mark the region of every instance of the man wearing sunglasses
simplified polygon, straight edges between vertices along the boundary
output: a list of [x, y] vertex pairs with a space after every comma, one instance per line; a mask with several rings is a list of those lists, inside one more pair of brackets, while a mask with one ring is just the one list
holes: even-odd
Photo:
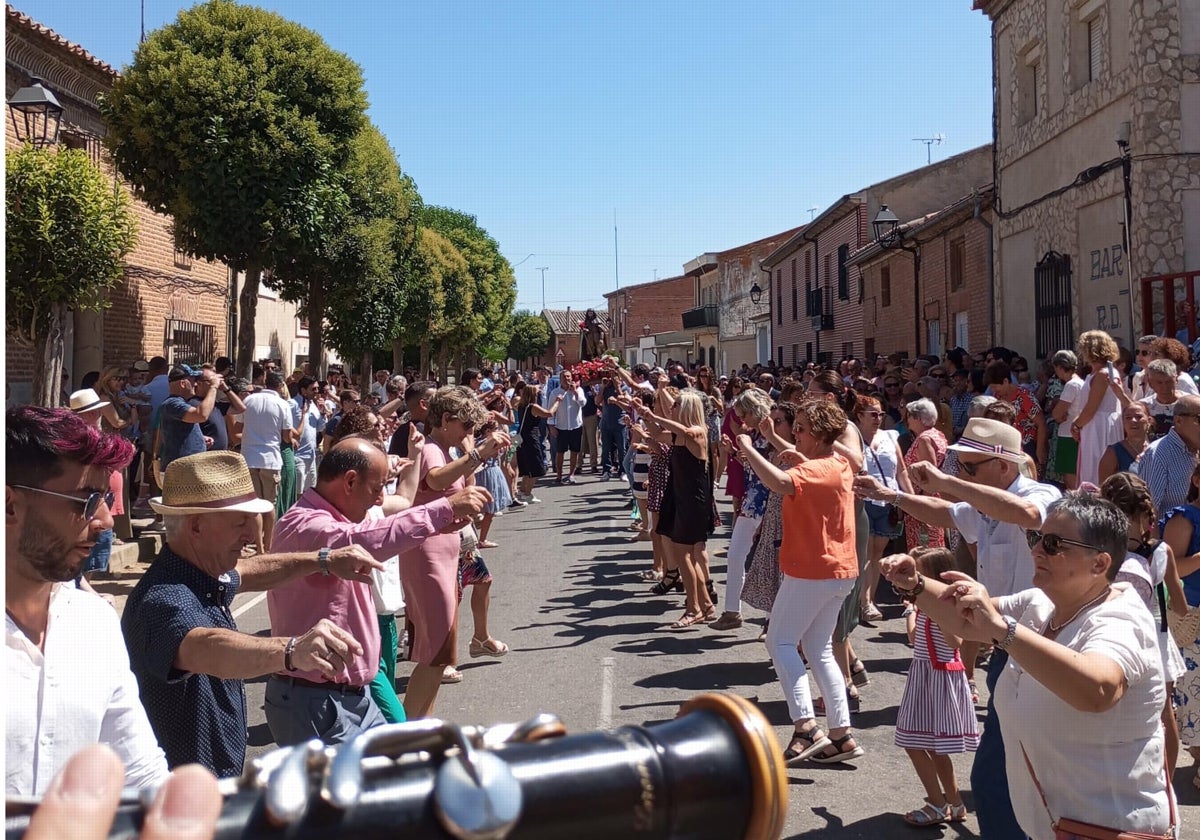
[[25, 406], [6, 413], [6, 681], [7, 689], [6, 794], [44, 796], [53, 776], [75, 752], [90, 744], [107, 743], [126, 765], [125, 786], [141, 789], [164, 782], [168, 767], [143, 708], [114, 610], [100, 598], [71, 586], [101, 531], [112, 528], [110, 473], [125, 467], [133, 457], [133, 444], [118, 436], [101, 432], [68, 411]]
[[1167, 511], [1186, 503], [1200, 448], [1200, 396], [1186, 395], [1178, 398], [1173, 407], [1173, 424], [1170, 431], [1150, 444], [1136, 465], [1137, 474], [1145, 480], [1157, 511]]
[[[1007, 424], [986, 418], [971, 418], [959, 440], [948, 448], [956, 452], [961, 478], [950, 477], [929, 463], [919, 463], [910, 468], [912, 478], [929, 492], [959, 499], [957, 503], [931, 495], [915, 496], [885, 487], [871, 476], [860, 476], [854, 481], [857, 495], [894, 504], [915, 518], [937, 528], [957, 528], [967, 543], [974, 547], [978, 563], [978, 579], [993, 596], [1011, 595], [1032, 587], [1034, 562], [1026, 531], [1040, 531], [1050, 505], [1062, 495], [1056, 487], [1025, 477], [1020, 470], [1026, 459], [1019, 430]], [[982, 837], [1019, 837], [1025, 835], [1016, 820], [1008, 790], [1004, 750], [999, 723], [990, 695], [986, 722], [974, 762], [971, 779]], [[1007, 661], [1007, 655], [997, 648], [988, 662], [987, 685], [991, 695]], [[972, 670], [977, 648], [964, 651], [963, 659]]]

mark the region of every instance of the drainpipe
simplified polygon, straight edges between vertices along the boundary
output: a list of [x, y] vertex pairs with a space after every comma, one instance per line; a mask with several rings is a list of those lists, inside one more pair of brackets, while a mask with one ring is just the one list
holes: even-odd
[[976, 189], [973, 218], [984, 226], [987, 232], [987, 248], [986, 255], [988, 290], [988, 313], [989, 341], [988, 346], [994, 346], [997, 342], [995, 331], [995, 288], [993, 243], [994, 237], [994, 226], [984, 218], [982, 210], [982, 198]]

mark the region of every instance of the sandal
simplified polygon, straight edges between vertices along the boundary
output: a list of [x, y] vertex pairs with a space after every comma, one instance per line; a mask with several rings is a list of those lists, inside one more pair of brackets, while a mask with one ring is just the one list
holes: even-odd
[[650, 569], [641, 571], [640, 575], [643, 580], [647, 582], [656, 582], [662, 580], [662, 573], [653, 569]]
[[718, 597], [715, 588], [715, 586], [711, 578], [705, 581], [705, 586], [709, 597], [714, 607], [718, 602]]
[[496, 657], [502, 657], [509, 652], [509, 647], [501, 641], [489, 637], [486, 641], [481, 641], [476, 638], [472, 638], [469, 647], [469, 655], [473, 658], [485, 656]]
[[817, 763], [830, 764], [844, 762], [864, 755], [865, 751], [855, 740], [855, 745], [851, 750], [844, 749], [847, 742], [853, 740], [853, 734], [849, 732], [840, 738], [830, 740], [829, 746], [836, 750], [832, 754], [825, 752], [812, 756], [811, 760]]
[[[856, 693], [851, 695], [848, 688], [847, 693], [848, 704], [850, 712], [858, 712], [861, 708], [861, 696]], [[818, 697], [813, 700], [814, 713], [820, 716], [825, 716], [827, 713], [823, 697]]]
[[850, 666], [851, 679], [854, 685], [861, 687], [870, 684], [870, 677], [864, 665], [860, 659], [855, 658]]
[[704, 614], [702, 619], [703, 623], [709, 624], [716, 621], [718, 617], [718, 614], [715, 606], [711, 606]]
[[662, 578], [650, 590], [651, 593], [657, 595], [665, 595], [673, 591], [683, 591], [684, 589], [680, 576], [679, 569], [665, 571]]
[[882, 620], [883, 616], [880, 610], [875, 605], [871, 604], [861, 610], [860, 615], [860, 623], [869, 624]]
[[[790, 767], [803, 762], [813, 755], [830, 746], [832, 742], [824, 732], [817, 725], [805, 731], [794, 730], [791, 740], [783, 755], [786, 766]], [[802, 749], [795, 749], [798, 744]]]
[[[939, 825], [948, 822], [947, 808], [942, 808], [928, 803], [920, 809], [911, 811], [903, 815], [904, 821], [909, 825], [916, 827], [925, 827]], [[963, 810], [965, 816], [965, 807]]]
[[967, 814], [965, 804], [960, 802], [958, 805], [947, 803], [944, 809], [947, 822], [952, 823], [958, 823], [965, 822]]
[[455, 684], [463, 682], [463, 674], [453, 666], [447, 665], [444, 669], [441, 681], [442, 684]]
[[969, 680], [968, 684], [973, 705], [978, 705], [980, 701], [980, 697], [976, 683], [974, 680]]
[[500, 546], [496, 543], [490, 540], [483, 540], [478, 542], [476, 547], [480, 549], [487, 549], [496, 548]]
[[667, 629], [674, 632], [683, 631], [692, 629], [698, 624], [703, 623], [704, 619], [704, 615], [697, 613], [685, 613], [680, 619], [669, 625]]

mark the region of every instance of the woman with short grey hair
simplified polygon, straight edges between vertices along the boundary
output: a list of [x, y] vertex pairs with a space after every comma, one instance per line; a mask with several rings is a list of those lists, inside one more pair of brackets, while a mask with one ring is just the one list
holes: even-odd
[[[932, 401], [926, 398], [922, 398], [906, 404], [907, 425], [915, 437], [905, 456], [905, 462], [915, 494], [925, 494], [912, 475], [913, 464], [925, 462], [933, 465], [939, 469], [943, 466], [948, 449], [948, 442], [944, 434], [937, 428], [938, 412]], [[946, 547], [945, 529], [932, 527], [905, 513], [905, 534], [908, 551], [918, 547]]]

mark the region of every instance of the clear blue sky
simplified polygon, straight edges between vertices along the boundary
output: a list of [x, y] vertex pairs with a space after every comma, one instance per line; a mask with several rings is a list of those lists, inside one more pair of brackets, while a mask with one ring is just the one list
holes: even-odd
[[[259, 3], [319, 32], [333, 47], [350, 55], [364, 70], [372, 120], [384, 131], [426, 201], [475, 214], [516, 268], [519, 307], [537, 310], [541, 304], [541, 267], [545, 267], [546, 303], [552, 308], [597, 306], [614, 286], [614, 213], [618, 232], [620, 285], [624, 286], [679, 274], [685, 262], [704, 252], [728, 249], [801, 224], [842, 195], [925, 164], [926, 147], [912, 139], [944, 134], [947, 142], [931, 149], [935, 161], [991, 140], [990, 23], [965, 0], [766, 0], [739, 4], [722, 0], [614, 0], [591, 4], [525, 0], [452, 2], [291, 1]], [[132, 60], [140, 29], [140, 0], [15, 0], [17, 8], [120, 69]], [[171, 21], [185, 5], [169, 0], [144, 0], [147, 32]]]

